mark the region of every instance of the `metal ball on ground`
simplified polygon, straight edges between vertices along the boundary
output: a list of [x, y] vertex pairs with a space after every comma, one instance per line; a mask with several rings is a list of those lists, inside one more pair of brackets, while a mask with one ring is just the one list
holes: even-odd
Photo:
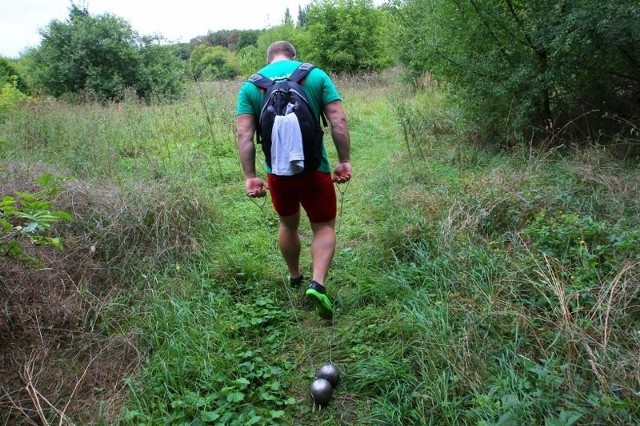
[[317, 373], [316, 377], [325, 379], [329, 381], [333, 387], [337, 387], [340, 381], [340, 372], [337, 366], [333, 364], [327, 364], [322, 366]]
[[322, 378], [318, 378], [312, 382], [310, 386], [310, 391], [315, 404], [322, 406], [328, 404], [331, 399], [333, 392], [333, 387], [331, 383], [326, 379]]

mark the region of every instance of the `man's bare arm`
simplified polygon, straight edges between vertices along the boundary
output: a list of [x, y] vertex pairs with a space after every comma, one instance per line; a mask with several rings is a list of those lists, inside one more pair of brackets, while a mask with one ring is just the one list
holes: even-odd
[[249, 178], [256, 177], [255, 163], [256, 151], [253, 140], [253, 136], [256, 128], [255, 118], [250, 114], [242, 114], [237, 116], [236, 130], [237, 134], [237, 146], [243, 174], [245, 178]]
[[329, 122], [331, 129], [331, 135], [338, 154], [338, 161], [341, 163], [346, 162], [350, 162], [350, 135], [345, 112], [341, 101], [335, 101], [326, 105], [324, 109], [325, 114]]
[[346, 116], [341, 101], [334, 101], [325, 106], [324, 111], [331, 127], [331, 134], [338, 156], [338, 164], [335, 168], [334, 173], [333, 180], [338, 183], [343, 183], [350, 180], [352, 171], [350, 160], [350, 136]]
[[256, 128], [256, 121], [253, 115], [249, 114], [242, 114], [237, 116], [236, 130], [237, 134], [237, 145], [242, 171], [245, 178], [246, 194], [251, 197], [262, 197], [266, 195], [266, 187], [264, 181], [256, 175], [255, 161], [256, 159], [256, 151], [253, 138]]

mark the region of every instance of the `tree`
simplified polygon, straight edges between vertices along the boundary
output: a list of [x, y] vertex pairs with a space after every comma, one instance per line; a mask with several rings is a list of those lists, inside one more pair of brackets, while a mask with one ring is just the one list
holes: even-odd
[[157, 98], [170, 100], [179, 98], [182, 93], [182, 89], [186, 74], [186, 61], [178, 59], [181, 53], [175, 46], [159, 44], [155, 37], [143, 37], [141, 47], [139, 51], [140, 59], [140, 67], [137, 74], [137, 78], [134, 86], [138, 94], [147, 100], [152, 96]]
[[621, 0], [614, 2], [595, 0], [576, 2], [561, 0], [546, 0], [535, 2], [524, 0], [508, 0], [497, 2], [490, 0], [407, 0], [398, 3], [397, 15], [403, 30], [399, 33], [398, 44], [402, 62], [416, 73], [428, 71], [464, 97], [463, 107], [476, 121], [485, 136], [500, 135], [500, 139], [530, 140], [533, 135], [555, 138], [560, 128], [575, 131], [602, 131], [612, 124], [637, 120], [640, 115], [640, 36], [640, 11], [635, 0]]
[[175, 95], [179, 90], [178, 84], [181, 68], [179, 61], [175, 56], [154, 55], [162, 51], [157, 46], [160, 40], [155, 37], [142, 38], [121, 18], [108, 14], [92, 17], [86, 9], [72, 4], [68, 20], [64, 22], [53, 20], [41, 33], [43, 39], [40, 47], [33, 54], [36, 81], [48, 93], [54, 96], [90, 92], [103, 99], [122, 99], [126, 89], [131, 88], [141, 97], [149, 99], [154, 95]]
[[291, 16], [289, 8], [287, 7], [285, 10], [285, 16], [284, 14], [283, 24], [286, 25], [293, 25], [293, 20]]
[[306, 26], [307, 22], [307, 12], [310, 6], [308, 5], [303, 8], [300, 5], [298, 9], [297, 27], [302, 28]]
[[30, 88], [22, 75], [13, 64], [10, 60], [0, 57], [0, 87], [1, 87], [8, 83], [15, 87], [16, 89], [25, 94], [27, 94], [30, 92]]
[[[247, 76], [251, 74], [264, 65], [264, 52], [260, 52], [257, 47], [253, 45], [249, 45], [242, 48], [237, 54], [238, 59], [240, 63], [241, 75]], [[262, 55], [262, 60], [259, 59]]]
[[236, 47], [238, 51], [248, 46], [256, 46], [258, 38], [262, 30], [243, 30], [240, 31]]
[[232, 51], [220, 46], [212, 46], [200, 45], [195, 48], [190, 57], [189, 62], [193, 78], [196, 80], [211, 80], [232, 79], [240, 75], [241, 71], [240, 61]]
[[237, 51], [248, 45], [255, 45], [259, 34], [261, 30], [222, 30], [210, 33], [207, 37], [209, 45], [216, 46], [221, 46], [233, 51]]
[[379, 71], [391, 65], [392, 60], [386, 49], [384, 41], [383, 21], [379, 12], [374, 8], [372, 0], [326, 0], [312, 4], [307, 13], [307, 23], [306, 28], [312, 43], [309, 55], [314, 62], [331, 72], [355, 74], [364, 71]]
[[219, 46], [224, 47], [231, 50], [235, 50], [239, 36], [240, 31], [236, 30], [222, 30], [214, 32], [210, 32], [208, 36], [211, 42], [211, 46]]
[[254, 51], [256, 55], [252, 62], [259, 68], [265, 65], [267, 47], [275, 41], [286, 40], [290, 42], [296, 47], [298, 59], [302, 60], [306, 60], [309, 51], [306, 31], [295, 27], [291, 23], [269, 28], [263, 31], [258, 38], [257, 43], [257, 49]]

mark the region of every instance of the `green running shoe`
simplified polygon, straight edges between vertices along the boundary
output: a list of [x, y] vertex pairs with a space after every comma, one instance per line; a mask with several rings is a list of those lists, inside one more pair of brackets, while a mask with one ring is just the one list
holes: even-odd
[[326, 294], [326, 291], [324, 287], [318, 283], [313, 280], [305, 293], [307, 299], [313, 303], [316, 307], [316, 311], [320, 317], [327, 320], [332, 320], [334, 312], [333, 306], [330, 300]]

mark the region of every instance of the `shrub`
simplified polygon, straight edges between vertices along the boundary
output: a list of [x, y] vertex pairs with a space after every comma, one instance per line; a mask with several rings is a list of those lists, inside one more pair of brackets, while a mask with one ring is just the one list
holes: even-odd
[[18, 89], [17, 79], [13, 78], [10, 82], [5, 83], [0, 90], [0, 118], [4, 117], [7, 113], [14, 109], [19, 102], [27, 98], [25, 94]]
[[8, 60], [4, 58], [0, 57], [0, 85], [3, 85], [7, 83], [15, 84], [16, 88], [23, 93], [29, 93], [29, 87], [21, 74], [12, 63]]
[[133, 88], [138, 96], [149, 99], [156, 95], [173, 97], [179, 90], [178, 84], [181, 70], [178, 59], [156, 46], [154, 37], [141, 37], [122, 19], [108, 14], [92, 17], [87, 9], [72, 4], [68, 20], [64, 22], [52, 21], [42, 32], [43, 40], [40, 48], [33, 52], [34, 66], [33, 72], [35, 80], [46, 92], [57, 97], [71, 94], [78, 95], [88, 91], [101, 99], [119, 100], [125, 96], [127, 89]]
[[65, 211], [53, 210], [53, 197], [61, 190], [60, 181], [47, 172], [35, 181], [41, 188], [36, 192], [32, 193], [16, 191], [15, 196], [4, 194], [0, 203], [0, 257], [19, 258], [26, 258], [23, 249], [23, 240], [28, 239], [31, 244], [52, 246], [56, 248], [62, 248], [62, 242], [60, 238], [47, 235], [52, 227], [52, 225], [61, 220], [71, 220], [71, 215]]
[[[398, 14], [403, 30], [399, 38], [400, 49], [402, 62], [416, 73], [430, 71], [438, 79], [449, 83], [463, 94], [461, 104], [474, 119], [486, 139], [520, 141], [529, 141], [533, 134], [541, 139], [561, 133], [586, 143], [599, 131], [610, 135], [615, 134], [630, 121], [637, 123], [640, 116], [640, 105], [637, 101], [640, 77], [638, 63], [640, 52], [640, 33], [634, 29], [640, 27], [640, 16], [636, 0], [605, 2], [597, 0], [573, 2], [511, 0], [503, 2], [487, 0], [464, 2], [408, 0]], [[558, 144], [564, 138], [556, 138]]]
[[193, 78], [197, 80], [219, 80], [232, 79], [241, 74], [241, 67], [240, 62], [234, 53], [227, 49], [219, 46], [212, 47], [204, 45], [200, 45], [195, 48], [190, 57], [189, 61]]

